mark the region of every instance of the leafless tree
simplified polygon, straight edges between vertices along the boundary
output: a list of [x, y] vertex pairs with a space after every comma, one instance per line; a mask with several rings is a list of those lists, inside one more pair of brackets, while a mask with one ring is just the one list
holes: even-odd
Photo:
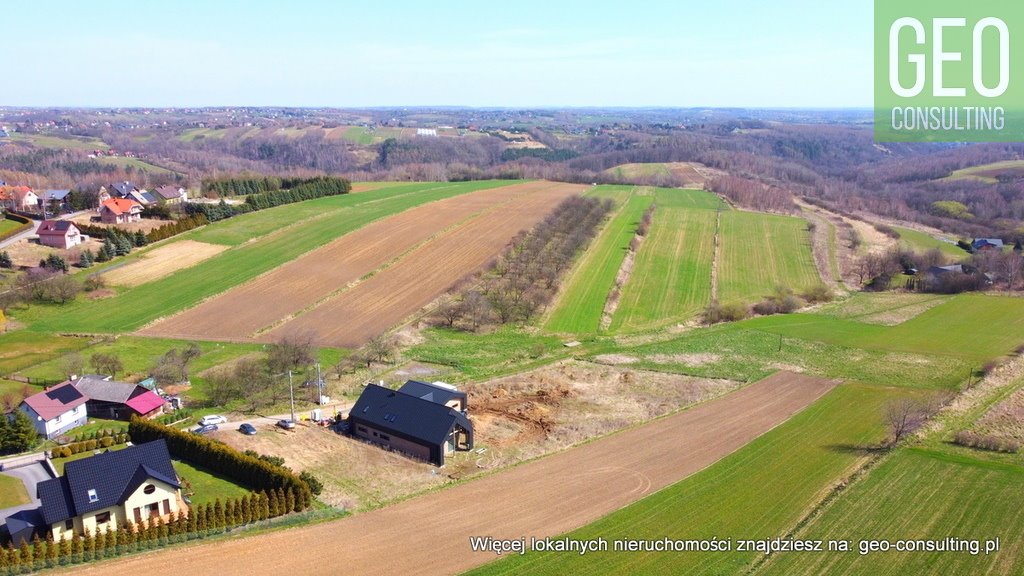
[[891, 445], [896, 445], [904, 438], [917, 430], [926, 421], [928, 414], [927, 408], [918, 401], [913, 399], [904, 398], [886, 403], [884, 414], [884, 418], [891, 434]]
[[85, 366], [85, 360], [79, 353], [71, 353], [62, 357], [60, 363], [62, 372], [69, 378], [76, 375], [81, 375]]

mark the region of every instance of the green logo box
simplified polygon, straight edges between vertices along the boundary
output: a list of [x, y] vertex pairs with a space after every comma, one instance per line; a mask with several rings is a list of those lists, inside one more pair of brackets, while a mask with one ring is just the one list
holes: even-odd
[[1017, 0], [875, 0], [874, 109], [875, 140], [885, 142], [1024, 142], [1024, 2]]

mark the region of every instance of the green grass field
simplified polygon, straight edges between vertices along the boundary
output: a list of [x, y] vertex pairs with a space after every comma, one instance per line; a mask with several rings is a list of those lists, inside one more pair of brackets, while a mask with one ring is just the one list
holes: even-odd
[[124, 168], [131, 167], [137, 170], [157, 174], [175, 174], [176, 172], [144, 161], [137, 158], [115, 157], [104, 156], [96, 159], [101, 164], [116, 166]]
[[545, 326], [548, 331], [570, 333], [596, 333], [599, 329], [605, 305], [638, 224], [644, 212], [654, 199], [653, 196], [632, 195], [593, 242], [568, 278], [561, 294]]
[[1001, 539], [1001, 551], [996, 554], [953, 552], [877, 552], [863, 555], [856, 551], [847, 553], [778, 555], [757, 574], [943, 574], [956, 575], [979, 574], [1020, 574], [1024, 558], [1024, 467], [987, 462], [938, 450], [906, 449], [898, 452], [854, 486], [800, 533], [800, 538], [846, 540], [856, 543], [865, 540], [945, 539], [951, 537], [969, 540]]
[[0, 474], [0, 508], [5, 508], [29, 503], [31, 500], [23, 483], [20, 479], [4, 474]]
[[[132, 331], [148, 323], [193, 305], [205, 298], [222, 292], [257, 276], [373, 221], [428, 202], [501, 185], [494, 182], [472, 182], [437, 188], [434, 184], [426, 185], [427, 190], [388, 198], [386, 190], [371, 191], [352, 196], [361, 199], [362, 204], [337, 211], [328, 217], [311, 219], [291, 225], [288, 234], [269, 234], [222, 253], [195, 266], [182, 270], [162, 279], [133, 288], [120, 291], [116, 297], [92, 301], [80, 299], [66, 306], [36, 306], [16, 314], [17, 319], [32, 324], [32, 330], [54, 332], [66, 331], [92, 333]], [[122, 306], [118, 314], [108, 314], [110, 308], [131, 302], [130, 306]], [[379, 202], [368, 201], [379, 196], [386, 196]]]
[[964, 179], [974, 179], [989, 184], [995, 184], [999, 182], [998, 176], [1003, 175], [1010, 175], [1015, 176], [1020, 174], [1024, 169], [1024, 160], [1008, 160], [982, 165], [970, 167], [955, 171], [952, 174], [940, 180], [952, 181]]
[[379, 139], [366, 128], [362, 126], [350, 126], [345, 129], [342, 135], [342, 138], [348, 141], [361, 145], [366, 146], [374, 144]]
[[15, 133], [10, 136], [12, 141], [28, 142], [39, 148], [62, 149], [90, 151], [95, 150], [104, 150], [109, 149], [109, 145], [96, 138], [69, 136]]
[[53, 335], [20, 330], [0, 334], [0, 376], [13, 374], [55, 356], [80, 350], [88, 346], [88, 339]]
[[[658, 191], [655, 201], [657, 205], [650, 231], [638, 250], [630, 278], [624, 286], [619, 304], [611, 325], [612, 330], [645, 328], [691, 317], [705, 307], [711, 299], [711, 272], [714, 255], [714, 236], [716, 224], [716, 210], [704, 208], [702, 202], [706, 196], [717, 204], [717, 198], [704, 192], [685, 194], [674, 191]], [[681, 207], [700, 204], [700, 208]]]
[[718, 300], [724, 302], [753, 302], [771, 294], [777, 286], [785, 286], [798, 292], [821, 283], [811, 252], [806, 220], [792, 217], [740, 211], [722, 213], [721, 224]]
[[248, 495], [251, 491], [246, 488], [213, 474], [204, 468], [200, 467], [176, 459], [172, 462], [176, 472], [189, 483], [194, 491], [194, 495], [190, 498], [194, 505], [202, 505], [215, 502], [218, 498], [222, 502], [231, 498], [237, 498]]
[[893, 227], [900, 235], [900, 245], [906, 248], [921, 252], [925, 252], [934, 248], [938, 248], [945, 256], [955, 260], [962, 260], [968, 257], [968, 253], [954, 244], [940, 240], [928, 234], [916, 230], [900, 227]]
[[[705, 470], [570, 534], [573, 538], [652, 539], [768, 538], [784, 535], [821, 496], [864, 457], [858, 447], [880, 441], [884, 436], [880, 416], [883, 404], [897, 394], [892, 388], [851, 384], [841, 386], [788, 421]], [[509, 557], [470, 573], [478, 575], [518, 574], [742, 574], [759, 554], [733, 552], [636, 554], [595, 552], [582, 556], [575, 554], [533, 553]]]
[[1009, 353], [1024, 342], [1024, 299], [981, 295], [961, 295], [925, 311], [913, 318], [896, 326], [883, 326], [833, 318], [815, 314], [801, 314], [758, 318], [748, 322], [746, 326], [782, 335], [822, 341], [841, 346], [956, 357], [977, 363]]
[[2, 236], [6, 233], [10, 232], [22, 226], [22, 223], [17, 222], [6, 218], [0, 218], [0, 236]]

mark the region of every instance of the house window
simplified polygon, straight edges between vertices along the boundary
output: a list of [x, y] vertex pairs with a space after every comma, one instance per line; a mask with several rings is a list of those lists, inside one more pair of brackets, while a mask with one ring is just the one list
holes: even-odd
[[150, 494], [154, 493], [156, 489], [155, 485], [151, 484], [148, 484], [144, 489], [144, 494]]
[[90, 489], [87, 494], [90, 503], [94, 503], [98, 501], [99, 500], [98, 495], [95, 489]]
[[148, 513], [151, 518], [156, 517], [160, 515], [159, 508], [159, 503], [155, 503], [147, 505]]
[[74, 527], [74, 523], [73, 519], [67, 519], [65, 522], [65, 530], [72, 530]]
[[167, 515], [171, 513], [170, 507], [170, 503], [169, 499], [164, 499], [163, 502], [163, 511], [165, 515]]
[[390, 436], [382, 433], [378, 435], [380, 439], [386, 441], [390, 441]]
[[105, 524], [109, 522], [111, 518], [111, 514], [108, 510], [100, 513], [96, 515], [96, 520], [97, 524]]
[[141, 523], [143, 519], [142, 517], [141, 508], [137, 507], [135, 508], [134, 509], [134, 513], [135, 523]]

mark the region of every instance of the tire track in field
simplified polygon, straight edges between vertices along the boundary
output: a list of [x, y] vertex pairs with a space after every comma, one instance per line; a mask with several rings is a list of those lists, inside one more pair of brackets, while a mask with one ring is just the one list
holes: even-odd
[[472, 552], [468, 539], [475, 536], [508, 539], [554, 537], [590, 523], [709, 466], [792, 417], [832, 389], [836, 383], [804, 375], [781, 372], [735, 392], [658, 420], [509, 469], [369, 512], [321, 524], [164, 550], [72, 569], [76, 576], [106, 575], [112, 572], [151, 575], [209, 574], [248, 576], [334, 572], [412, 576], [460, 573], [497, 559], [493, 552]]

